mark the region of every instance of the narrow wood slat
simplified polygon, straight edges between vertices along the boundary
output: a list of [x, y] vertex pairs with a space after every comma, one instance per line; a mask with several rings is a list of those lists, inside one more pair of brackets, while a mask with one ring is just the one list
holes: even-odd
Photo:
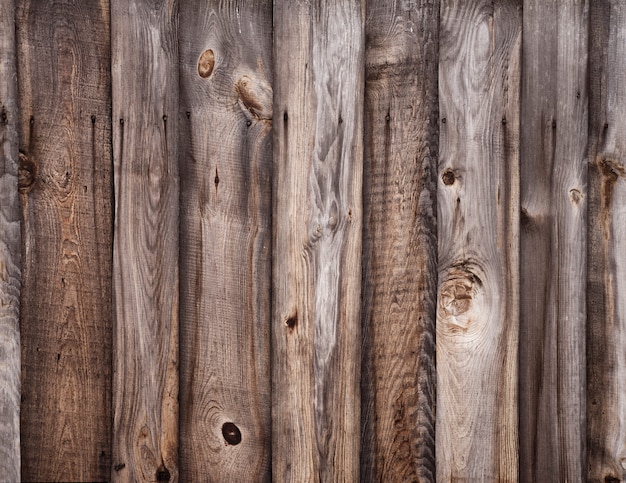
[[20, 200], [18, 194], [18, 102], [14, 16], [15, 0], [0, 0], [0, 409], [0, 474], [4, 481], [20, 481], [20, 354], [19, 303], [21, 271]]
[[272, 342], [272, 472], [274, 481], [357, 481], [359, 476], [360, 394], [360, 327], [359, 316], [361, 265], [363, 54], [363, 10], [359, 0], [323, 0], [319, 2], [297, 2], [277, 0], [274, 7], [274, 210]]
[[437, 406], [436, 437], [437, 479], [441, 481], [516, 481], [518, 477], [517, 377], [519, 212], [519, 104], [521, 17], [521, 3], [513, 0], [480, 1], [442, 0], [440, 40], [440, 156], [438, 198], [439, 287], [437, 313]]
[[544, 2], [540, 0], [525, 0], [524, 5], [524, 25], [521, 154], [521, 272], [520, 353], [520, 480], [525, 481], [582, 481], [584, 468], [585, 400], [585, 307], [586, 234], [587, 56], [588, 4], [584, 1]]
[[438, 52], [439, 2], [422, 0], [415, 2], [369, 0], [367, 4], [366, 35], [364, 168], [363, 290], [362, 317], [363, 325], [362, 428], [362, 481], [435, 481], [435, 322], [437, 279], [436, 196], [438, 149]]
[[21, 432], [22, 478], [26, 481], [102, 481], [108, 479], [111, 457], [111, 340], [112, 328], [111, 293], [111, 181], [109, 5], [107, 1], [88, 0], [78, 3], [18, 0], [16, 13], [20, 107], [20, 183], [23, 223], [23, 272], [21, 301], [22, 383]]
[[272, 2], [265, 0], [248, 1], [206, 2], [180, 1], [180, 54], [181, 104], [180, 108], [181, 240], [180, 260], [181, 270], [181, 481], [268, 481], [270, 477], [270, 414], [269, 333], [271, 283], [272, 57]]
[[115, 0], [112, 4], [112, 52], [113, 142], [115, 173], [115, 236], [113, 265], [115, 308], [113, 411], [114, 419], [112, 481], [178, 481], [178, 205], [179, 191], [178, 168], [178, 86], [177, 1]]
[[590, 1], [590, 116], [588, 261], [587, 302], [588, 306], [587, 359], [587, 441], [588, 461], [586, 479], [591, 482], [612, 483], [626, 480], [626, 137], [626, 41], [626, 4], [616, 0]]

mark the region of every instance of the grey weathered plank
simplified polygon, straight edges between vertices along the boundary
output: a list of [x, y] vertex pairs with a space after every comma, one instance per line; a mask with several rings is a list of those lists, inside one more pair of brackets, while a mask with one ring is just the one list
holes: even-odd
[[113, 145], [115, 177], [115, 235], [113, 264], [115, 311], [113, 407], [114, 412], [113, 463], [111, 478], [115, 481], [178, 481], [178, 203], [179, 194], [178, 165], [178, 88], [177, 1], [154, 2], [149, 0], [114, 0], [111, 8], [112, 42]]
[[616, 0], [590, 1], [591, 28], [590, 35], [590, 64], [589, 199], [587, 303], [588, 307], [587, 356], [587, 447], [588, 461], [586, 479], [592, 482], [616, 482], [626, 480], [626, 222], [626, 76], [626, 4]]
[[441, 6], [440, 55], [440, 155], [438, 201], [439, 289], [437, 312], [437, 419], [436, 439], [437, 480], [444, 481], [516, 481], [518, 476], [517, 383], [519, 196], [519, 101], [521, 22], [521, 3], [514, 0], [479, 1], [443, 0]]
[[112, 241], [111, 224], [110, 75], [109, 10], [107, 1], [66, 2], [18, 0], [16, 14], [20, 103], [20, 185], [23, 221], [23, 272], [21, 300], [22, 388], [21, 428], [22, 478], [27, 481], [90, 481], [107, 479], [110, 467], [111, 375], [111, 253]]
[[244, 2], [180, 2], [180, 81], [180, 104], [181, 248], [180, 253], [181, 321], [181, 443], [181, 481], [268, 481], [270, 477], [270, 418], [269, 335], [271, 279], [272, 61], [272, 2], [267, 0]]
[[20, 362], [19, 302], [21, 274], [20, 200], [18, 194], [18, 103], [15, 30], [14, 25], [14, 0], [0, 0], [0, 356], [0, 439], [0, 478], [6, 481], [20, 481]]
[[363, 300], [362, 307], [363, 345], [361, 467], [362, 481], [435, 481], [435, 325], [437, 278], [436, 198], [438, 147], [438, 54], [439, 2], [422, 0], [415, 2], [370, 0], [367, 4], [366, 35], [364, 162], [363, 197]]
[[363, 6], [358, 0], [303, 2], [277, 0], [274, 11], [274, 210], [272, 341], [272, 472], [275, 481], [356, 481], [359, 477], [360, 391], [360, 324], [359, 319], [361, 264], [363, 56]]
[[554, 2], [524, 0], [524, 23], [521, 152], [521, 218], [520, 405], [520, 480], [525, 481], [582, 481], [584, 468], [585, 408], [585, 308], [586, 227], [587, 57], [588, 2], [577, 0]]

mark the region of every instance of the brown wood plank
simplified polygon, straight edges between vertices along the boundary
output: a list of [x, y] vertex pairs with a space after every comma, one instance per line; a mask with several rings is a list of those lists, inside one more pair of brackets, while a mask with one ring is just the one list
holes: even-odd
[[23, 287], [21, 296], [22, 374], [22, 411], [21, 416], [22, 478], [27, 481], [88, 481], [108, 479], [110, 465], [111, 377], [111, 249], [112, 245], [111, 220], [110, 78], [109, 10], [107, 1], [86, 1], [76, 4], [60, 1], [47, 2], [18, 0], [16, 14], [20, 103], [20, 183], [23, 217]]
[[0, 409], [0, 476], [5, 481], [20, 481], [20, 358], [19, 299], [21, 284], [21, 257], [20, 202], [18, 191], [18, 102], [14, 16], [15, 0], [0, 0]]
[[435, 324], [437, 281], [436, 197], [438, 149], [438, 52], [439, 2], [423, 0], [415, 2], [369, 0], [367, 4], [366, 35], [364, 163], [363, 196], [363, 347], [361, 465], [361, 481], [435, 481]]
[[112, 42], [113, 145], [115, 172], [115, 232], [113, 269], [115, 308], [113, 412], [114, 418], [112, 481], [178, 481], [178, 207], [179, 203], [178, 156], [178, 86], [177, 1], [154, 2], [149, 0], [114, 0], [111, 8]]
[[271, 281], [272, 61], [272, 2], [267, 0], [199, 3], [187, 0], [180, 2], [180, 78], [181, 82], [180, 103], [181, 248], [180, 253], [181, 323], [181, 469], [181, 481], [266, 481], [270, 479], [271, 421], [270, 417], [269, 336]]
[[577, 0], [554, 2], [524, 0], [524, 22], [521, 154], [521, 292], [520, 329], [520, 480], [525, 481], [582, 481], [584, 468], [585, 402], [585, 295], [586, 239], [587, 52], [588, 2]]
[[359, 477], [360, 402], [360, 310], [362, 187], [363, 31], [363, 5], [357, 0], [324, 0], [317, 2], [297, 2], [276, 0], [274, 11], [274, 202], [272, 345], [272, 474], [275, 481], [357, 481]]
[[590, 1], [590, 111], [588, 263], [587, 301], [588, 311], [587, 352], [587, 447], [588, 461], [586, 479], [591, 482], [612, 483], [626, 480], [626, 153], [626, 63], [626, 4], [616, 0]]
[[437, 480], [442, 481], [518, 481], [517, 385], [519, 196], [519, 97], [521, 29], [521, 2], [514, 0], [478, 1], [442, 0], [440, 40], [440, 155], [438, 197], [439, 288], [437, 312], [437, 407], [436, 436]]

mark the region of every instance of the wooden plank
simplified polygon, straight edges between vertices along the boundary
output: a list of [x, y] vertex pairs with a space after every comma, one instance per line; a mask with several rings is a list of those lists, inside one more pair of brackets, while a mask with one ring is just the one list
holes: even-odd
[[269, 335], [271, 279], [272, 63], [272, 2], [268, 0], [199, 3], [188, 0], [180, 2], [180, 29], [181, 131], [180, 161], [181, 191], [181, 321], [181, 462], [181, 481], [268, 481], [270, 477], [270, 418]]
[[626, 4], [616, 0], [590, 1], [590, 35], [590, 111], [588, 263], [587, 301], [588, 311], [587, 351], [587, 441], [588, 461], [586, 479], [591, 482], [616, 482], [626, 480], [626, 340], [626, 140], [623, 135], [626, 130], [626, 66], [623, 61], [626, 51]]
[[517, 391], [519, 195], [519, 101], [521, 22], [521, 3], [515, 0], [478, 1], [442, 0], [441, 7], [440, 56], [440, 153], [438, 203], [439, 290], [437, 312], [437, 404], [436, 439], [437, 479], [441, 481], [518, 481], [518, 432]]
[[585, 400], [585, 306], [586, 234], [587, 54], [588, 2], [577, 0], [546, 2], [539, 0], [524, 0], [524, 17], [521, 168], [521, 217], [520, 402], [520, 480], [525, 481], [582, 481], [584, 468]]
[[0, 0], [0, 355], [0, 470], [0, 474], [5, 481], [20, 481], [20, 355], [19, 302], [21, 275], [20, 201], [18, 191], [18, 102], [14, 16], [14, 0]]
[[362, 4], [357, 0], [329, 0], [297, 2], [276, 0], [274, 11], [274, 149], [274, 203], [272, 345], [272, 473], [274, 481], [357, 481], [359, 477], [360, 394], [360, 303], [362, 199], [363, 19]]
[[363, 345], [361, 467], [363, 481], [435, 481], [435, 326], [437, 279], [436, 196], [438, 149], [438, 54], [439, 1], [414, 1], [367, 2], [366, 36], [365, 129], [363, 197], [363, 300], [362, 307]]
[[150, 0], [114, 0], [111, 7], [112, 49], [113, 142], [115, 181], [115, 233], [113, 271], [115, 308], [113, 408], [114, 418], [112, 481], [178, 481], [178, 205], [179, 191], [178, 168], [178, 88], [177, 1], [154, 2]]
[[111, 253], [112, 243], [111, 216], [110, 79], [109, 7], [106, 1], [87, 0], [77, 4], [59, 1], [18, 0], [16, 14], [20, 103], [20, 184], [23, 219], [23, 288], [21, 298], [22, 376], [22, 478], [27, 481], [91, 481], [108, 479], [110, 465], [111, 377]]

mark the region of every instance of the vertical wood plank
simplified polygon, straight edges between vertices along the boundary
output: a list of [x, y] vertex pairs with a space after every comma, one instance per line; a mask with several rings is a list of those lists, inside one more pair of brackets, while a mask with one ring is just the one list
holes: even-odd
[[439, 283], [437, 314], [437, 422], [436, 437], [437, 479], [442, 481], [518, 481], [517, 383], [519, 207], [519, 97], [521, 26], [521, 4], [514, 0], [478, 1], [442, 0], [441, 5], [440, 58], [440, 156], [438, 197]]
[[626, 77], [626, 5], [621, 1], [604, 0], [591, 2], [590, 61], [590, 110], [588, 272], [587, 292], [588, 315], [587, 347], [588, 351], [587, 420], [588, 471], [585, 476], [589, 482], [616, 482], [626, 480], [626, 203]]
[[269, 331], [271, 282], [272, 58], [272, 1], [262, 0], [242, 2], [208, 2], [180, 1], [180, 68], [181, 90], [180, 122], [181, 228], [181, 470], [181, 481], [268, 481], [270, 477], [270, 418]]
[[588, 2], [577, 0], [554, 2], [524, 0], [524, 24], [521, 156], [521, 261], [520, 364], [520, 476], [522, 481], [580, 481], [584, 480], [585, 398], [585, 316], [586, 228], [587, 66]]
[[177, 1], [154, 2], [149, 0], [113, 0], [112, 5], [112, 52], [113, 138], [115, 181], [115, 232], [113, 269], [115, 307], [113, 411], [114, 420], [112, 481], [178, 481], [178, 307], [178, 88]]
[[27, 481], [100, 481], [108, 479], [111, 457], [111, 263], [112, 236], [111, 223], [110, 76], [109, 2], [91, 0], [80, 2], [18, 0], [16, 14], [20, 103], [20, 185], [23, 221], [23, 287], [21, 297], [22, 376], [21, 438], [22, 454], [22, 478]]
[[19, 304], [21, 269], [20, 201], [18, 191], [18, 102], [14, 16], [15, 0], [0, 0], [0, 409], [0, 476], [7, 481], [20, 481], [20, 355]]
[[357, 481], [359, 477], [360, 394], [360, 324], [359, 320], [361, 265], [363, 58], [363, 5], [357, 0], [291, 2], [287, 0], [277, 0], [274, 11], [274, 197], [272, 360], [272, 472], [275, 481]]
[[367, 4], [366, 35], [364, 163], [363, 196], [363, 345], [361, 465], [361, 481], [435, 481], [435, 328], [437, 277], [436, 198], [438, 147], [438, 56], [439, 2], [423, 0], [415, 2], [399, 1], [381, 2], [370, 0]]

